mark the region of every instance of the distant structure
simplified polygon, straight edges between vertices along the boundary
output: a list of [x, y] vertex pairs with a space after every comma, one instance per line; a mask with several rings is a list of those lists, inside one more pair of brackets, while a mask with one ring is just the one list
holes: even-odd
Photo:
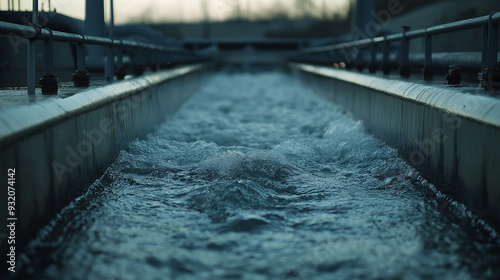
[[[376, 1], [370, 0], [357, 0], [351, 12], [353, 13], [351, 26], [357, 28], [357, 30], [364, 30], [368, 23], [373, 20], [373, 16], [369, 13], [376, 10]], [[353, 36], [355, 36], [354, 32], [355, 28], [351, 28], [353, 31]], [[359, 39], [361, 38], [356, 38]]]
[[201, 0], [202, 5], [203, 19], [203, 37], [206, 38], [210, 38], [210, 20], [207, 2], [207, 0]]
[[[103, 37], [105, 36], [105, 32], [104, 7], [104, 0], [86, 0], [86, 10], [84, 28], [84, 34], [89, 35]], [[104, 66], [105, 49], [100, 46], [90, 46], [86, 46], [88, 51], [86, 64], [88, 68], [93, 69], [102, 69]]]

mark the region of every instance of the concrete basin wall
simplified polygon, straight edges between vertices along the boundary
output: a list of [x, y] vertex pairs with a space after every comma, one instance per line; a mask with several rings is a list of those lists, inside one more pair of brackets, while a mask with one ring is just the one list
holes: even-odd
[[365, 74], [305, 64], [290, 63], [293, 73], [298, 76], [318, 94], [330, 101], [342, 106], [351, 112], [355, 118], [362, 120], [366, 129], [399, 151], [400, 156], [417, 169], [441, 191], [462, 202], [472, 210], [488, 220], [496, 229], [500, 228], [500, 99], [487, 96], [463, 93], [452, 87], [439, 87], [398, 80], [392, 80]]
[[[18, 250], [67, 203], [84, 192], [96, 179], [100, 177], [130, 141], [142, 138], [154, 130], [154, 127], [171, 115], [195, 92], [201, 87], [206, 65], [197, 64], [151, 74], [84, 91], [66, 98], [56, 97], [0, 111], [0, 166], [4, 188], [0, 194], [1, 201], [7, 202], [8, 169], [15, 170], [15, 189], [16, 245]], [[7, 205], [0, 213], [0, 220], [4, 221], [8, 218]], [[6, 251], [7, 239], [1, 238], [2, 255]], [[5, 227], [0, 233], [8, 234]]]

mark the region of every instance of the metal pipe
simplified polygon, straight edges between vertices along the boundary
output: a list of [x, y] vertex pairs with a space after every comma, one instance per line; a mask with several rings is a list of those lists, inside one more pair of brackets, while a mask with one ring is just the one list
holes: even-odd
[[[35, 73], [36, 61], [35, 63], [36, 55], [36, 49], [35, 45], [36, 41], [34, 40], [29, 40], [27, 50], [27, 87], [28, 95], [35, 95]], [[38, 4], [38, 0], [33, 0], [32, 21], [32, 25], [38, 26], [37, 18]]]
[[40, 29], [30, 26], [16, 24], [0, 21], [0, 35], [5, 35], [10, 36], [14, 35], [26, 37], [26, 34], [35, 34], [39, 33], [36, 39], [43, 40], [51, 38], [56, 42], [64, 42], [80, 44], [81, 43], [85, 44], [106, 46], [123, 47], [157, 51], [179, 53], [192, 54], [192, 52], [176, 48], [157, 45], [124, 40], [125, 41], [112, 40], [108, 38], [92, 36], [83, 36], [79, 34], [68, 33], [57, 31], [52, 31], [52, 33], [46, 29]]

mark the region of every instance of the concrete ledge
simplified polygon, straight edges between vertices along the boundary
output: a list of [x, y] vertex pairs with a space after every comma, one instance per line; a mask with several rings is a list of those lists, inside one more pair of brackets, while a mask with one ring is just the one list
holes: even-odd
[[500, 100], [492, 97], [462, 93], [453, 87], [440, 87], [384, 78], [348, 71], [291, 62], [290, 66], [295, 74], [301, 77], [317, 93], [327, 99], [346, 108], [357, 118], [363, 121], [368, 130], [399, 151], [401, 157], [420, 171], [427, 179], [435, 184], [439, 189], [466, 204], [469, 208], [490, 221], [495, 228], [500, 228]]
[[[200, 88], [206, 65], [199, 64], [151, 74], [89, 90], [64, 98], [56, 96], [43, 101], [7, 109], [0, 112], [0, 167], [4, 184], [4, 191], [0, 192], [0, 200], [7, 201], [7, 172], [9, 168], [15, 169], [15, 186], [16, 191], [15, 212], [17, 218], [16, 225], [16, 242], [18, 250], [59, 210], [70, 200], [81, 194], [94, 181], [103, 174], [123, 148], [132, 140], [145, 137], [154, 127], [176, 111], [190, 96]], [[7, 207], [0, 212], [0, 220], [7, 221]], [[5, 251], [7, 243], [1, 240], [2, 255]]]

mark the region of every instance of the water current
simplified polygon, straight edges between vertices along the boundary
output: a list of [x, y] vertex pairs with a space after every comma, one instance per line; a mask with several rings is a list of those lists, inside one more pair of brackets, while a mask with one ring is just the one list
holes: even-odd
[[498, 234], [462, 206], [438, 192], [397, 156], [397, 151], [366, 132], [361, 122], [355, 120], [345, 111], [316, 97], [298, 81], [282, 73], [221, 73], [212, 76], [202, 90], [191, 98], [182, 108], [145, 139], [133, 142], [119, 156], [103, 177], [90, 186], [88, 192], [71, 203], [31, 242], [24, 258], [25, 275], [38, 279], [498, 279], [500, 275], [500, 248]]

